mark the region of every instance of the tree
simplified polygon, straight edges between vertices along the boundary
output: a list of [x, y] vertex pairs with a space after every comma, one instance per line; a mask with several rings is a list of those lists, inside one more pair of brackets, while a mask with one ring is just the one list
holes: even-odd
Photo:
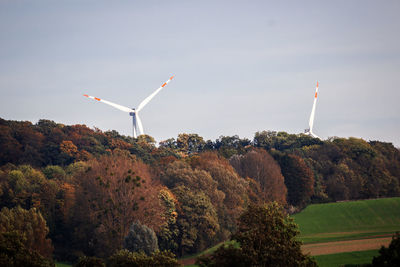
[[219, 153], [228, 159], [232, 156], [236, 154], [243, 154], [245, 153], [247, 148], [251, 146], [251, 141], [245, 138], [246, 139], [240, 139], [238, 135], [234, 135], [236, 136], [221, 136], [216, 140], [214, 146], [213, 144], [213, 148], [217, 149]]
[[22, 241], [23, 245], [26, 249], [31, 251], [35, 251], [44, 257], [51, 258], [52, 253], [53, 249], [50, 239], [47, 239], [47, 235], [49, 231], [45, 221], [40, 212], [33, 208], [29, 210], [25, 210], [20, 207], [13, 208], [11, 210], [5, 207], [1, 210], [0, 215], [0, 233], [15, 232], [23, 237]]
[[156, 235], [154, 231], [150, 228], [142, 224], [138, 220], [131, 225], [131, 226], [127, 236], [125, 237], [124, 244], [124, 248], [132, 252], [143, 252], [148, 255], [159, 249], [158, 248], [158, 244]]
[[193, 169], [199, 169], [208, 172], [212, 178], [217, 184], [217, 189], [224, 194], [223, 203], [213, 202], [217, 209], [221, 233], [219, 233], [221, 241], [225, 241], [236, 228], [236, 220], [243, 211], [248, 199], [247, 194], [247, 190], [248, 184], [245, 179], [241, 178], [230, 164], [228, 160], [214, 152], [202, 152], [198, 156], [192, 157], [190, 162]]
[[213, 244], [212, 241], [219, 229], [218, 219], [216, 211], [209, 198], [204, 192], [194, 192], [188, 188], [182, 185], [177, 187], [173, 190], [174, 195], [176, 196], [180, 204], [180, 208], [178, 211], [178, 217], [177, 221], [179, 229], [179, 235], [180, 255], [200, 251]]
[[284, 183], [284, 179], [279, 166], [269, 153], [263, 149], [255, 149], [243, 155], [235, 155], [230, 160], [231, 164], [242, 177], [249, 177], [259, 183], [261, 188], [264, 193], [263, 197], [264, 201], [276, 201], [282, 204], [286, 204], [286, 196], [287, 190]]
[[314, 192], [314, 180], [313, 173], [307, 165], [302, 158], [293, 154], [286, 154], [279, 158], [279, 161], [286, 186], [288, 191], [287, 195], [289, 205], [304, 207], [309, 201]]
[[154, 252], [149, 256], [143, 253], [131, 252], [127, 250], [121, 250], [111, 256], [108, 260], [107, 266], [112, 267], [179, 267], [180, 265], [176, 259], [174, 254], [168, 251], [164, 251], [162, 252], [158, 251]]
[[78, 240], [82, 240], [81, 245], [85, 245], [84, 250], [88, 253], [94, 253], [100, 256], [107, 256], [111, 254], [116, 250], [122, 248], [123, 242], [125, 237], [128, 233], [130, 225], [136, 220], [139, 220], [154, 230], [158, 230], [164, 222], [162, 215], [164, 210], [157, 195], [162, 188], [160, 184], [151, 178], [148, 166], [135, 158], [126, 151], [116, 150], [112, 152], [110, 156], [104, 155], [98, 159], [94, 159], [88, 162], [88, 167], [86, 171], [77, 173], [75, 178], [78, 183], [76, 202], [81, 204], [76, 209], [74, 216], [77, 224], [76, 236]]
[[56, 165], [48, 165], [43, 169], [43, 173], [46, 177], [48, 179], [57, 179], [62, 180], [65, 178], [66, 174], [65, 172], [60, 166]]
[[168, 165], [167, 169], [165, 171], [161, 180], [167, 187], [171, 189], [182, 185], [196, 192], [200, 191], [204, 193], [209, 197], [213, 204], [217, 206], [222, 204], [224, 197], [224, 193], [218, 189], [218, 184], [208, 172], [204, 170], [198, 169], [193, 169], [190, 165], [185, 162], [181, 161], [175, 161]]
[[317, 145], [323, 143], [320, 139], [309, 136], [302, 134], [297, 135], [293, 134], [289, 134], [285, 132], [265, 131], [260, 132], [256, 132], [253, 142], [255, 147], [260, 147], [268, 150], [275, 149], [281, 151], [290, 151], [307, 146]]
[[373, 258], [372, 265], [374, 267], [391, 267], [400, 266], [400, 232], [395, 232], [397, 233], [393, 235], [391, 242], [387, 248], [383, 246], [381, 248], [379, 251], [379, 255]]
[[23, 152], [22, 149], [22, 145], [17, 141], [13, 135], [13, 129], [7, 125], [5, 121], [1, 119], [1, 124], [6, 124], [4, 125], [0, 125], [0, 165], [2, 165], [8, 163], [17, 163], [19, 158], [21, 158]]
[[197, 134], [179, 134], [176, 142], [179, 150], [184, 153], [187, 154], [199, 153], [200, 152], [204, 149], [205, 143], [203, 138]]
[[164, 216], [165, 220], [164, 224], [160, 228], [157, 234], [159, 246], [160, 250], [170, 250], [175, 253], [176, 253], [179, 246], [178, 243], [179, 231], [177, 223], [177, 217], [178, 215], [176, 206], [179, 204], [176, 198], [170, 190], [165, 188], [161, 190], [160, 189], [159, 198], [162, 204], [165, 208]]
[[44, 257], [40, 255], [37, 251], [28, 249], [24, 244], [26, 243], [26, 239], [23, 234], [16, 231], [10, 232], [0, 232], [0, 266], [15, 267], [27, 266], [34, 267], [53, 267], [55, 266], [52, 260]]
[[308, 255], [304, 255], [301, 250], [301, 241], [298, 241], [297, 236], [299, 233], [297, 226], [289, 216], [285, 215], [281, 206], [275, 202], [263, 205], [250, 205], [246, 211], [241, 215], [239, 219], [237, 232], [231, 238], [240, 245], [239, 249], [233, 246], [219, 248], [216, 253], [209, 258], [199, 260], [200, 266], [230, 266], [231, 260], [236, 259], [240, 266], [275, 266], [279, 267], [294, 266], [318, 266]]

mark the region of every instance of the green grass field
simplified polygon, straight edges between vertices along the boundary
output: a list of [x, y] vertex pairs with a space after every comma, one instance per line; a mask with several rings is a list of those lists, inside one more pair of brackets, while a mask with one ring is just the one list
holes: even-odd
[[[400, 231], [400, 197], [392, 198], [354, 201], [310, 205], [301, 212], [292, 216], [299, 227], [301, 233], [299, 238], [305, 243], [316, 243], [336, 241], [369, 238], [376, 236], [392, 236], [393, 232]], [[359, 264], [371, 262], [372, 258], [378, 254], [377, 250], [367, 250], [369, 251], [350, 252], [326, 255], [315, 256], [320, 267], [339, 266], [345, 264]], [[192, 255], [185, 258], [194, 258], [200, 255], [209, 254], [216, 250], [221, 244], [217, 245], [196, 255]]]
[[300, 229], [300, 237], [304, 243], [315, 243], [333, 241], [357, 239], [379, 235], [390, 235], [395, 232], [400, 230], [400, 198], [388, 198], [386, 199], [380, 199], [356, 201], [335, 203], [319, 204], [310, 205], [301, 212], [293, 216]]
[[314, 257], [317, 262], [319, 267], [335, 267], [342, 266], [346, 264], [360, 264], [371, 263], [373, 257], [378, 255], [378, 251], [376, 250], [367, 250], [369, 251], [350, 252], [327, 255], [323, 255], [317, 256]]

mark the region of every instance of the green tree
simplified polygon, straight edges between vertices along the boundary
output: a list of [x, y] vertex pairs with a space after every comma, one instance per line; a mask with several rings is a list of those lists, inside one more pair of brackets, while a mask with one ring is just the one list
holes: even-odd
[[285, 215], [281, 206], [275, 202], [263, 205], [250, 205], [246, 211], [241, 216], [238, 223], [238, 230], [231, 238], [241, 245], [238, 249], [233, 246], [219, 248], [217, 253], [206, 259], [202, 258], [199, 260], [200, 266], [231, 266], [232, 259], [236, 259], [240, 266], [275, 266], [279, 267], [294, 266], [318, 266], [308, 255], [304, 255], [301, 250], [301, 241], [298, 241], [297, 236], [299, 233], [297, 226], [289, 216]]
[[25, 210], [20, 207], [13, 208], [11, 210], [5, 207], [1, 210], [0, 215], [0, 233], [12, 232], [16, 232], [23, 237], [22, 241], [25, 248], [32, 251], [35, 251], [44, 257], [51, 258], [52, 253], [53, 249], [51, 242], [51, 240], [47, 238], [49, 231], [45, 221], [40, 212], [33, 208], [29, 210]]
[[179, 134], [176, 142], [179, 150], [184, 153], [187, 154], [199, 153], [199, 152], [203, 151], [205, 144], [205, 142], [203, 138], [197, 134]]
[[236, 154], [243, 154], [246, 152], [247, 148], [251, 146], [251, 141], [245, 138], [246, 139], [240, 139], [238, 135], [234, 135], [236, 136], [221, 136], [217, 139], [213, 145], [213, 148], [217, 150], [223, 156], [228, 159], [232, 156]]
[[53, 261], [44, 257], [40, 255], [37, 251], [28, 249], [25, 245], [27, 241], [24, 235], [17, 231], [10, 232], [0, 232], [0, 266], [15, 267], [21, 267], [25, 266], [36, 267], [53, 267], [55, 266]]
[[162, 252], [158, 251], [154, 252], [149, 256], [143, 253], [131, 252], [127, 250], [119, 250], [114, 254], [110, 257], [109, 257], [107, 262], [107, 266], [112, 267], [176, 267], [180, 266], [174, 254], [168, 251], [164, 251]]
[[176, 206], [178, 202], [172, 192], [166, 188], [165, 188], [161, 190], [160, 189], [159, 198], [161, 202], [166, 209], [164, 214], [165, 222], [161, 227], [157, 234], [158, 238], [158, 242], [160, 250], [170, 250], [176, 254], [178, 247], [178, 241], [179, 231], [177, 223], [177, 217], [178, 215]]
[[180, 232], [179, 237], [180, 255], [187, 253], [192, 253], [200, 251], [213, 244], [212, 241], [220, 227], [216, 211], [209, 198], [204, 192], [195, 192], [184, 186], [179, 186], [172, 190], [180, 204], [180, 208], [178, 212], [178, 217], [177, 221]]
[[400, 232], [397, 232], [392, 238], [391, 242], [387, 248], [383, 246], [381, 248], [379, 251], [379, 255], [373, 258], [372, 265], [374, 267], [393, 267], [400, 266]]
[[62, 180], [65, 178], [66, 174], [64, 170], [60, 166], [56, 165], [48, 165], [43, 169], [43, 173], [46, 177], [48, 179], [57, 179]]

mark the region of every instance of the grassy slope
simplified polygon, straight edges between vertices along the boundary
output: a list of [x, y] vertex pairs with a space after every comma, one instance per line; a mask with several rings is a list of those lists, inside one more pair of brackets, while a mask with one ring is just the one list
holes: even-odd
[[[388, 198], [384, 199], [367, 200], [310, 205], [301, 212], [293, 216], [301, 231], [300, 237], [304, 243], [313, 243], [366, 238], [376, 235], [392, 235], [393, 232], [400, 231], [400, 198]], [[373, 256], [377, 255], [377, 251], [372, 251], [352, 252], [317, 256], [315, 257], [322, 266], [339, 266], [336, 262], [351, 264], [370, 262]], [[209, 254], [222, 244], [218, 245], [196, 255], [187, 256], [186, 258], [194, 258], [199, 255]]]
[[311, 205], [298, 214], [294, 215], [295, 222], [299, 225], [301, 233], [300, 237], [306, 243], [332, 241], [347, 239], [353, 239], [376, 235], [390, 234], [396, 231], [400, 231], [400, 198], [389, 198], [385, 199], [380, 199], [335, 203], [319, 204]]
[[314, 257], [317, 262], [319, 267], [334, 267], [341, 266], [345, 264], [360, 264], [371, 263], [373, 257], [378, 255], [378, 251], [376, 250], [367, 250], [369, 251], [350, 252], [327, 255], [323, 255], [317, 256]]

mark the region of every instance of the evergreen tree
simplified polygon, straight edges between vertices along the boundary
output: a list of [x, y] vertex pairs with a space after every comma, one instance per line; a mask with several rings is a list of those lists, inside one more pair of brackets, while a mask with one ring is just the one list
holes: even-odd
[[158, 250], [158, 244], [156, 235], [154, 231], [150, 228], [142, 224], [138, 221], [135, 221], [131, 226], [127, 236], [125, 237], [124, 244], [125, 248], [132, 252], [143, 252], [148, 255], [157, 250]]

